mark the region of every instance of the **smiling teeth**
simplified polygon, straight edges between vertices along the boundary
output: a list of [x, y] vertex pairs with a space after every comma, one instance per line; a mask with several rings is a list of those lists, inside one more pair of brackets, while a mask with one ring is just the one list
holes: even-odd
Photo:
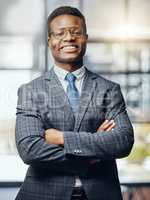
[[75, 46], [67, 46], [63, 47], [63, 49], [73, 49], [77, 47]]

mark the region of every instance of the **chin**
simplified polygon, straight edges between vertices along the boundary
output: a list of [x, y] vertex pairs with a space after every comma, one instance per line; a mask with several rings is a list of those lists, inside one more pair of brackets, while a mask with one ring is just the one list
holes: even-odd
[[68, 57], [60, 59], [59, 60], [60, 62], [65, 63], [70, 63], [79, 62], [81, 59], [81, 57], [69, 57], [68, 55]]

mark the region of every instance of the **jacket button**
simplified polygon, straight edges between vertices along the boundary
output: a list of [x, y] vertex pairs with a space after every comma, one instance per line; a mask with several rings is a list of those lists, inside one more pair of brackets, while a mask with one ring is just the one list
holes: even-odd
[[74, 153], [77, 153], [77, 150], [75, 148]]

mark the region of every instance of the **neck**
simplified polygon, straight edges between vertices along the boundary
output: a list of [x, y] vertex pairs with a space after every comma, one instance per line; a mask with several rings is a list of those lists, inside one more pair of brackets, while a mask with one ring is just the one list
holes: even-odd
[[83, 65], [83, 61], [80, 61], [79, 63], [79, 61], [75, 63], [76, 62], [72, 63], [59, 63], [55, 61], [55, 64], [59, 67], [67, 71], [72, 72], [82, 67]]

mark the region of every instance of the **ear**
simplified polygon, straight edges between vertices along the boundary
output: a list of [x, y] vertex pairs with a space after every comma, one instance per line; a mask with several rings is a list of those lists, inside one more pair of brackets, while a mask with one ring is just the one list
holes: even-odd
[[48, 35], [47, 43], [48, 41], [48, 45], [51, 49], [51, 39]]

